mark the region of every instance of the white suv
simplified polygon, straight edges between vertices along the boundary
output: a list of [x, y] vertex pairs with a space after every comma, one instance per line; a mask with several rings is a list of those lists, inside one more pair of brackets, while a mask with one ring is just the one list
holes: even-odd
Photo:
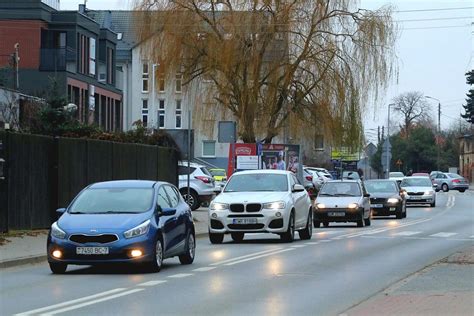
[[193, 211], [200, 207], [202, 203], [209, 203], [213, 198], [215, 194], [215, 182], [212, 176], [206, 168], [205, 166], [194, 163], [190, 163], [190, 180], [189, 185], [190, 191], [188, 197], [188, 186], [187, 182], [188, 166], [187, 162], [183, 161], [178, 163], [179, 185], [179, 189], [184, 199], [190, 206]]

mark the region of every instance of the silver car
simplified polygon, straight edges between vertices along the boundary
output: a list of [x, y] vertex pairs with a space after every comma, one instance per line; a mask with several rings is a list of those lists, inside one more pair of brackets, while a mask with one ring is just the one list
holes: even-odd
[[437, 173], [432, 179], [437, 185], [436, 191], [442, 190], [447, 193], [450, 190], [458, 190], [459, 192], [463, 192], [469, 188], [469, 184], [467, 180], [463, 177], [457, 174], [453, 173]]
[[[188, 169], [187, 162], [178, 162], [179, 186], [179, 190], [185, 200], [190, 206], [193, 211], [200, 207], [204, 203], [208, 203], [215, 197], [215, 180], [206, 168], [205, 166], [194, 163], [190, 163], [189, 172]], [[189, 196], [188, 195], [187, 174], [190, 173]]]
[[314, 227], [319, 227], [321, 223], [326, 227], [332, 222], [356, 222], [358, 227], [370, 226], [371, 222], [370, 196], [367, 192], [362, 182], [358, 180], [332, 180], [323, 185], [315, 201], [314, 218]]
[[406, 204], [430, 204], [431, 207], [435, 207], [436, 203], [436, 196], [435, 189], [429, 177], [419, 176], [411, 176], [409, 177], [405, 177], [400, 184], [400, 186], [406, 193]]
[[264, 232], [278, 234], [284, 242], [293, 242], [295, 230], [299, 232], [300, 239], [310, 239], [312, 235], [312, 211], [311, 202], [307, 192], [292, 172], [279, 170], [250, 170], [234, 173], [227, 183], [222, 192], [212, 202], [209, 208], [209, 238], [212, 243], [222, 243], [225, 234], [231, 234], [232, 239], [237, 242], [242, 240], [246, 233]]

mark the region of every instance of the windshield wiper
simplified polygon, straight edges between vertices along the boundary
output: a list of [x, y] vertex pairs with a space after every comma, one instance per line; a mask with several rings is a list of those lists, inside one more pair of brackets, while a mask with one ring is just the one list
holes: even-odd
[[340, 194], [336, 194], [336, 196], [348, 196], [353, 197], [358, 195], [351, 194], [341, 193]]
[[69, 212], [69, 214], [88, 214], [90, 213], [79, 211], [71, 211], [73, 212]]
[[318, 195], [322, 196], [336, 196], [334, 194], [326, 193], [322, 193]]
[[89, 213], [92, 214], [136, 214], [140, 212], [123, 211], [106, 211], [104, 212], [99, 212]]

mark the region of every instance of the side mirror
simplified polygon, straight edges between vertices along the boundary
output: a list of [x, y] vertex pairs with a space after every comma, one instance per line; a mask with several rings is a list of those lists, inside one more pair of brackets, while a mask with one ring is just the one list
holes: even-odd
[[155, 209], [155, 213], [159, 216], [171, 216], [176, 214], [176, 209], [171, 209], [167, 208], [163, 209], [160, 205], [157, 205]]
[[303, 185], [299, 184], [294, 184], [292, 191], [293, 192], [301, 192], [305, 190]]
[[369, 193], [365, 193], [364, 196], [364, 197], [368, 197], [366, 198], [370, 197], [370, 194]]
[[66, 211], [66, 208], [58, 208], [56, 211], [57, 215], [60, 216]]
[[432, 184], [433, 188], [437, 189], [438, 188], [438, 184], [434, 183]]

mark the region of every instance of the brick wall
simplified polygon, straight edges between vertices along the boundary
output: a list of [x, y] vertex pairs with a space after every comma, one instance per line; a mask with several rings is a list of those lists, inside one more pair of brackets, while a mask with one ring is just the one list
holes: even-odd
[[47, 28], [47, 24], [41, 21], [27, 20], [0, 20], [0, 67], [4, 67], [9, 65], [9, 60], [8, 56], [14, 52], [14, 47], [15, 43], [20, 43], [19, 54], [20, 58], [19, 67], [21, 68], [34, 69], [39, 69], [40, 58], [41, 36], [41, 28]]

